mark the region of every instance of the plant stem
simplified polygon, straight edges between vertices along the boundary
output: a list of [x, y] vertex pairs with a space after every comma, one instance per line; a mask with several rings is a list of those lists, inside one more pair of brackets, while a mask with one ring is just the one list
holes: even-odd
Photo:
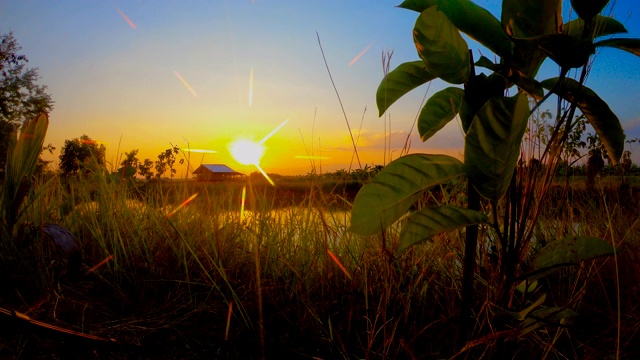
[[[462, 287], [460, 317], [460, 324], [458, 338], [458, 346], [462, 347], [468, 339], [470, 332], [473, 301], [473, 288], [474, 280], [475, 260], [478, 232], [478, 225], [466, 226], [466, 232], [464, 254]], [[476, 211], [480, 210], [480, 197], [471, 180], [468, 180], [468, 208]]]

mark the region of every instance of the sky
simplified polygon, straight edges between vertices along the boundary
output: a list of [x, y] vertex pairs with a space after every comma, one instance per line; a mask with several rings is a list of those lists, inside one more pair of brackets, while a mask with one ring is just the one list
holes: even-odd
[[[241, 138], [263, 143], [267, 149], [259, 164], [265, 172], [292, 175], [385, 164], [399, 156], [408, 137], [411, 152], [444, 153], [458, 157], [462, 156], [463, 136], [459, 123], [454, 120], [433, 138], [422, 144], [413, 125], [423, 99], [450, 85], [438, 80], [416, 89], [395, 103], [384, 118], [378, 116], [374, 94], [383, 77], [382, 54], [393, 52], [390, 63], [391, 70], [402, 63], [419, 59], [411, 36], [417, 13], [395, 7], [401, 1], [341, 0], [303, 1], [232, 0], [220, 1], [110, 0], [96, 1], [0, 0], [0, 33], [12, 31], [32, 67], [37, 67], [43, 83], [55, 102], [46, 141], [58, 149], [44, 158], [57, 162], [64, 141], [86, 134], [107, 147], [107, 162], [115, 169], [124, 153], [138, 148], [138, 158], [156, 160], [159, 153], [173, 145], [186, 149], [203, 149], [211, 152], [184, 152], [185, 156], [195, 169], [200, 163], [224, 164], [247, 174], [257, 170], [253, 165], [241, 165], [230, 156], [229, 144]], [[586, 84], [598, 93], [619, 117], [629, 139], [640, 137], [640, 58], [622, 51], [606, 49], [598, 54]], [[630, 37], [640, 37], [640, 0], [617, 0], [612, 15], [626, 26]], [[497, 1], [481, 0], [475, 2], [499, 17]], [[475, 56], [489, 53], [472, 40], [467, 41]], [[541, 71], [555, 77], [558, 69], [548, 60]], [[634, 162], [640, 162], [640, 149], [632, 149]], [[177, 177], [185, 177], [186, 169], [180, 168]], [[353, 142], [358, 144], [356, 157]]]

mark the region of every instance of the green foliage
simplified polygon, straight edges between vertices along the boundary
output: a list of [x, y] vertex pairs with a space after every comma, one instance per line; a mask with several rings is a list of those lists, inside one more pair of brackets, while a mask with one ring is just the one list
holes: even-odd
[[587, 119], [598, 135], [614, 164], [618, 162], [624, 150], [625, 135], [619, 120], [609, 107], [607, 103], [603, 100], [592, 90], [585, 86], [580, 84], [574, 80], [566, 78], [562, 80], [558, 78], [553, 78], [542, 81], [542, 85], [556, 93], [563, 98], [575, 104]]
[[376, 95], [376, 101], [380, 116], [397, 100], [405, 94], [413, 89], [430, 81], [437, 77], [427, 69], [423, 61], [415, 61], [402, 64], [385, 76], [378, 89]]
[[[371, 235], [383, 232], [413, 209], [418, 197], [432, 186], [465, 175], [468, 180], [468, 210], [450, 206], [422, 209], [411, 213], [403, 224], [400, 239], [401, 248], [422, 243], [438, 233], [466, 227], [461, 313], [461, 339], [466, 340], [471, 303], [478, 230], [478, 225], [490, 221], [482, 212], [478, 193], [487, 200], [493, 212], [491, 224], [496, 233], [496, 245], [500, 266], [495, 294], [497, 302], [511, 303], [515, 280], [523, 265], [539, 209], [535, 207], [548, 187], [551, 177], [547, 175], [538, 186], [535, 171], [523, 172], [518, 179], [514, 174], [521, 157], [520, 151], [531, 113], [528, 98], [536, 99], [536, 109], [553, 94], [559, 97], [558, 110], [553, 127], [539, 129], [549, 135], [541, 156], [553, 168], [561, 156], [564, 144], [569, 140], [579, 147], [579, 139], [569, 137], [577, 122], [573, 122], [575, 111], [579, 110], [596, 132], [615, 164], [623, 154], [625, 136], [618, 118], [598, 95], [584, 85], [591, 57], [598, 46], [612, 46], [638, 55], [640, 39], [609, 39], [593, 42], [598, 37], [627, 32], [619, 22], [597, 15], [608, 1], [572, 1], [581, 17], [563, 26], [561, 0], [503, 0], [500, 21], [484, 9], [468, 0], [406, 0], [400, 6], [420, 13], [414, 25], [413, 40], [421, 61], [402, 64], [387, 75], [378, 88], [376, 99], [381, 116], [400, 97], [434, 77], [453, 84], [463, 84], [463, 89], [451, 87], [434, 94], [425, 105], [418, 120], [418, 127], [422, 140], [427, 141], [458, 114], [464, 131], [464, 165], [449, 158], [435, 166], [431, 161], [438, 155], [409, 155], [393, 161], [360, 190], [354, 201], [350, 230], [362, 235]], [[475, 64], [461, 32], [477, 40], [500, 57], [497, 63], [484, 56]], [[535, 78], [545, 58], [559, 65], [560, 77], [540, 82]], [[600, 243], [579, 240], [580, 246], [599, 252]], [[582, 68], [579, 80], [566, 78], [570, 68]], [[490, 69], [491, 74], [476, 74], [475, 65]], [[517, 94], [507, 97], [508, 91], [517, 85]], [[564, 311], [551, 308], [552, 315]], [[525, 329], [539, 326], [525, 323]], [[580, 260], [594, 257], [587, 253]]]
[[43, 112], [47, 113], [51, 111], [54, 103], [49, 94], [46, 93], [47, 86], [37, 84], [39, 77], [37, 68], [25, 68], [28, 61], [27, 56], [19, 54], [21, 48], [11, 32], [0, 35], [0, 175], [4, 173], [5, 163], [7, 156], [7, 146], [13, 133], [19, 126]]
[[59, 157], [59, 169], [66, 175], [76, 175], [81, 171], [86, 174], [90, 173], [94, 171], [105, 164], [105, 155], [106, 149], [103, 145], [98, 143], [85, 134], [79, 138], [75, 138], [71, 140], [66, 140]]
[[426, 141], [438, 131], [442, 128], [458, 114], [464, 94], [464, 90], [453, 87], [448, 87], [431, 96], [421, 111], [419, 117], [418, 124], [418, 128], [422, 141]]
[[423, 61], [428, 71], [445, 81], [455, 84], [465, 83], [468, 79], [469, 75], [469, 56], [467, 44], [448, 17], [434, 6], [422, 12], [416, 22], [413, 32], [414, 41], [418, 54]]
[[390, 163], [369, 183], [364, 186], [358, 193], [354, 201], [350, 231], [363, 235], [372, 235], [381, 232], [405, 214], [421, 195], [421, 193], [436, 185], [440, 184], [464, 174], [463, 165], [459, 160], [445, 155], [412, 154], [400, 158]]
[[459, 229], [470, 225], [486, 223], [489, 219], [486, 215], [480, 212], [450, 205], [443, 205], [432, 208], [424, 208], [413, 213], [408, 217], [407, 222], [403, 227], [401, 231], [399, 240], [400, 244], [399, 249], [401, 250], [424, 242], [436, 235], [444, 232]]
[[520, 145], [527, 126], [529, 114], [528, 98], [522, 93], [510, 98], [504, 97], [496, 97], [490, 100], [476, 115], [466, 136], [464, 158], [466, 172], [480, 194], [488, 199], [497, 200], [505, 193], [509, 185], [520, 154]]
[[564, 34], [566, 34], [578, 38], [585, 38], [592, 39], [603, 36], [614, 35], [622, 33], [627, 33], [627, 29], [618, 21], [612, 18], [598, 15], [593, 20], [590, 26], [592, 31], [585, 33], [585, 30], [590, 30], [585, 28], [585, 21], [579, 18], [568, 22], [564, 24]]
[[1, 200], [4, 224], [7, 234], [11, 235], [15, 224], [19, 218], [22, 210], [21, 207], [24, 200], [31, 188], [32, 179], [38, 164], [38, 159], [41, 152], [48, 125], [48, 118], [46, 114], [42, 113], [25, 123], [18, 137], [15, 131], [10, 138], [7, 150], [6, 173], [2, 187]]
[[537, 254], [532, 263], [532, 269], [535, 271], [544, 270], [561, 266], [565, 266], [576, 265], [583, 261], [589, 260], [598, 257], [612, 255], [614, 251], [613, 245], [603, 240], [594, 237], [582, 236], [571, 236], [554, 241], [542, 248]]

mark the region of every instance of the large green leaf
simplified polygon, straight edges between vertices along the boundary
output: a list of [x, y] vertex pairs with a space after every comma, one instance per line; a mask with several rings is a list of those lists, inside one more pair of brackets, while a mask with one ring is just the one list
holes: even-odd
[[599, 41], [594, 44], [596, 47], [600, 47], [604, 46], [608, 47], [612, 47], [627, 51], [637, 56], [640, 56], [640, 39], [634, 38], [617, 38], [613, 39], [610, 39]]
[[509, 184], [520, 153], [520, 145], [526, 128], [529, 115], [528, 97], [524, 94], [520, 93], [510, 98], [500, 96], [492, 98], [476, 114], [465, 139], [464, 161], [467, 174], [481, 195], [490, 199], [498, 199], [504, 194]]
[[10, 232], [14, 224], [18, 217], [18, 212], [29, 189], [29, 184], [37, 166], [37, 162], [40, 155], [48, 127], [48, 116], [44, 113], [42, 113], [25, 122], [16, 141], [14, 132], [10, 140], [7, 152], [7, 159], [5, 173], [5, 179], [3, 184], [2, 203], [7, 230]]
[[583, 261], [599, 257], [613, 254], [614, 250], [612, 245], [605, 241], [594, 237], [578, 236], [570, 236], [550, 243], [541, 249], [533, 260], [532, 265], [533, 270], [536, 271], [563, 266], [567, 266], [576, 265]]
[[595, 48], [593, 44], [590, 40], [585, 40], [572, 36], [564, 34], [550, 34], [523, 39], [514, 39], [516, 44], [527, 43], [533, 44], [543, 50], [547, 56], [563, 68], [575, 68], [580, 67], [587, 63], [589, 56], [595, 53]]
[[464, 93], [462, 89], [453, 87], [449, 87], [438, 92], [430, 97], [421, 111], [418, 120], [418, 128], [422, 141], [425, 141], [442, 128], [458, 114]]
[[[569, 78], [565, 78], [563, 83], [558, 85], [554, 88], [554, 92], [569, 102], [575, 102], [577, 106], [587, 119], [598, 135], [613, 163], [617, 164], [624, 150], [625, 135], [619, 120], [609, 107], [607, 103], [603, 100], [592, 90], [586, 86], [582, 86], [576, 81]], [[552, 78], [541, 82], [546, 89], [552, 89], [559, 78]]]
[[598, 15], [592, 20], [593, 22], [591, 34], [587, 34], [583, 38], [584, 27], [585, 21], [579, 18], [575, 19], [564, 24], [563, 31], [564, 29], [564, 34], [570, 35], [579, 38], [593, 39], [597, 37], [617, 34], [622, 33], [627, 33], [627, 30], [622, 23], [612, 18]]
[[565, 319], [572, 318], [580, 315], [572, 309], [559, 307], [542, 307], [531, 312], [531, 316], [527, 317], [522, 324], [520, 332], [517, 336], [522, 337], [528, 333], [542, 326], [556, 325], [561, 326], [565, 326], [566, 324]]
[[503, 64], [498, 64], [494, 63], [485, 56], [481, 56], [475, 64], [475, 66], [485, 67], [497, 73], [501, 76], [507, 79], [514, 84], [515, 84], [529, 95], [537, 100], [541, 100], [544, 96], [543, 86], [536, 80], [527, 78], [524, 74], [511, 70]]
[[413, 31], [414, 42], [419, 55], [424, 62], [428, 70], [445, 81], [456, 84], [461, 84], [466, 82], [469, 76], [470, 66], [470, 57], [467, 44], [458, 31], [446, 15], [435, 7], [431, 7], [421, 13], [416, 22]]
[[459, 114], [464, 132], [467, 133], [470, 126], [477, 112], [492, 98], [496, 96], [502, 96], [508, 85], [507, 80], [497, 73], [493, 73], [487, 77], [483, 72], [475, 76], [471, 77], [464, 87], [465, 92]]
[[433, 208], [424, 208], [410, 215], [407, 222], [403, 227], [400, 234], [400, 249], [404, 249], [424, 242], [436, 235], [443, 232], [459, 229], [471, 225], [486, 223], [489, 218], [484, 214], [477, 211], [450, 205], [445, 205]]
[[[519, 38], [523, 39], [537, 36], [560, 33], [562, 24], [561, 11], [561, 0], [503, 0], [502, 4], [501, 23], [507, 34], [515, 38]], [[525, 77], [533, 79], [537, 73], [539, 68], [546, 57], [544, 51], [537, 46], [533, 44], [525, 42], [521, 42], [515, 45], [512, 57], [508, 59], [508, 63], [519, 71], [523, 73]]]
[[571, 0], [571, 4], [573, 8], [579, 17], [585, 20], [590, 20], [600, 13], [610, 0]]
[[436, 75], [427, 70], [423, 61], [419, 60], [412, 62], [407, 62], [400, 65], [395, 69], [387, 74], [379, 86], [376, 95], [376, 101], [380, 116], [397, 100], [404, 95], [415, 88], [428, 82], [436, 78]]
[[512, 45], [509, 38], [503, 29], [498, 19], [485, 9], [471, 1], [465, 0], [407, 0], [398, 6], [400, 7], [416, 11], [420, 13], [433, 6], [437, 6], [439, 10], [446, 14], [456, 28], [483, 45], [501, 57], [510, 56]]
[[458, 160], [452, 157], [444, 155], [412, 154], [397, 159], [387, 165], [372, 181], [361, 188], [356, 197], [353, 204], [350, 231], [362, 235], [371, 235], [379, 233], [395, 222], [407, 212], [423, 191], [454, 178], [464, 175], [463, 164]]

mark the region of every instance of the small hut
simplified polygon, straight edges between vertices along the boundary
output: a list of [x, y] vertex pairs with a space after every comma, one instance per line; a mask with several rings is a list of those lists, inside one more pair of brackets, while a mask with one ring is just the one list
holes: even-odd
[[235, 178], [244, 176], [243, 174], [235, 171], [223, 164], [203, 164], [191, 173], [196, 176], [197, 181], [216, 181]]

